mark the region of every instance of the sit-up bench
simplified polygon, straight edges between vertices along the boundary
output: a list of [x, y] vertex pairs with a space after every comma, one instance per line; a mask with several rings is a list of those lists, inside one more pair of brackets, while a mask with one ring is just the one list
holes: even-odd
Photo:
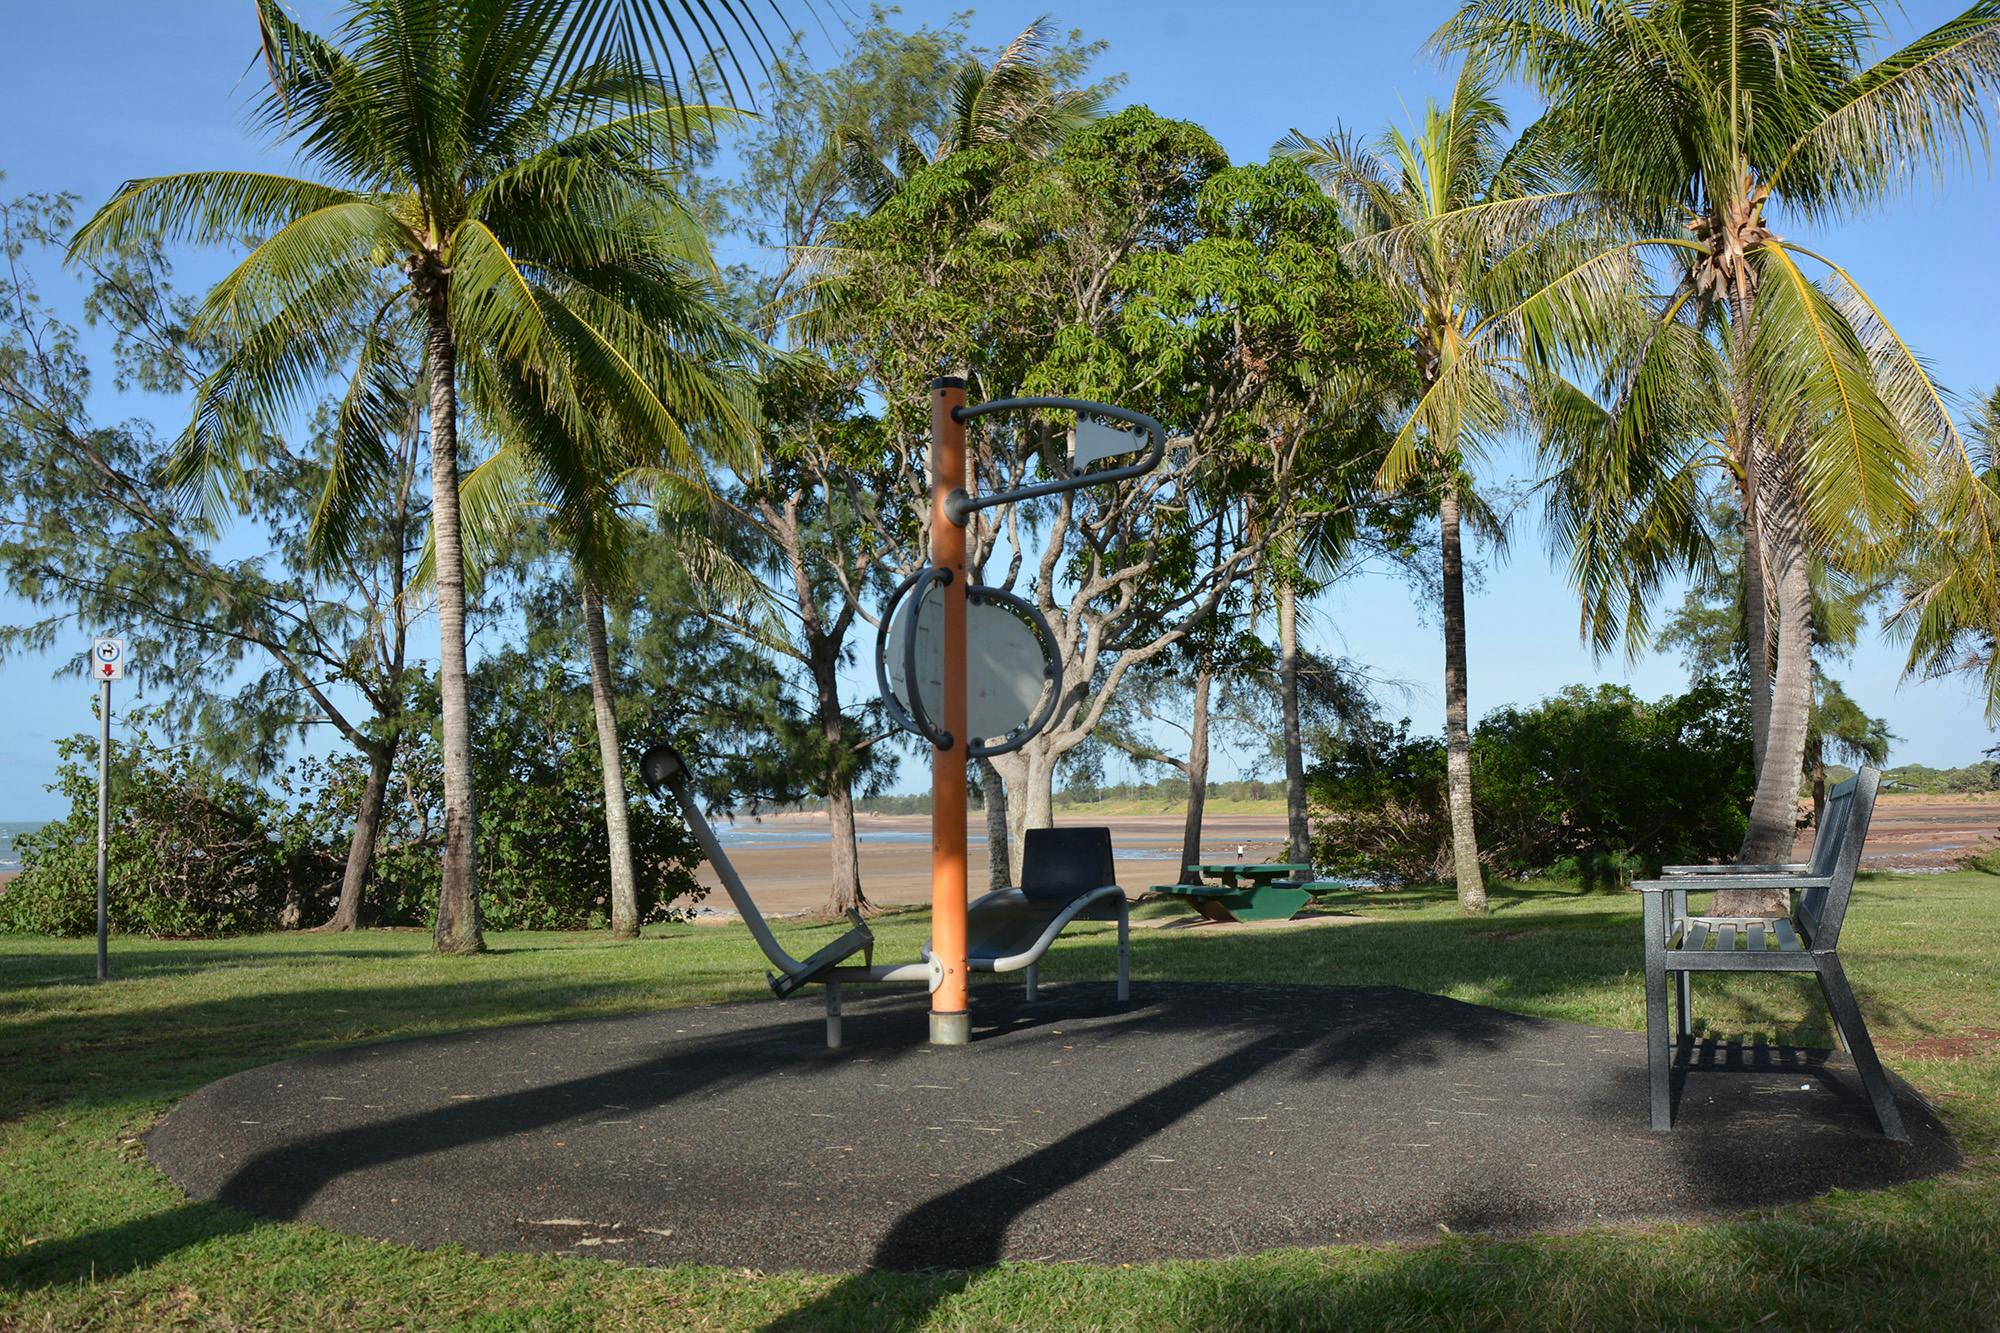
[[[1116, 883], [1108, 828], [1030, 829], [1026, 835], [1019, 886], [992, 891], [968, 905], [968, 964], [971, 971], [1024, 972], [1028, 999], [1035, 999], [1038, 963], [1062, 930], [1075, 920], [1117, 920], [1117, 999], [1129, 1000], [1129, 913], [1124, 893]], [[919, 962], [879, 965], [872, 963], [874, 934], [858, 915], [850, 913], [854, 928], [805, 960], [795, 959], [779, 945], [688, 787], [686, 761], [668, 745], [655, 745], [642, 757], [641, 772], [649, 787], [671, 794], [746, 926], [777, 971], [767, 974], [774, 994], [783, 999], [810, 983], [825, 987], [828, 1047], [841, 1045], [840, 985], [844, 983], [937, 985], [928, 944]], [[847, 961], [861, 953], [860, 965]]]

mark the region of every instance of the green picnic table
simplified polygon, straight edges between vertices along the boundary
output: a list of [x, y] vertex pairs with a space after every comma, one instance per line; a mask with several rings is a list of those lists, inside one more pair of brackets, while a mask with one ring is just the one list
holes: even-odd
[[1188, 872], [1221, 880], [1219, 884], [1181, 884], [1152, 886], [1154, 892], [1183, 898], [1203, 916], [1217, 922], [1289, 919], [1310, 901], [1312, 895], [1294, 885], [1277, 883], [1312, 874], [1312, 866], [1293, 863], [1262, 863], [1234, 862], [1197, 864], [1184, 867]]

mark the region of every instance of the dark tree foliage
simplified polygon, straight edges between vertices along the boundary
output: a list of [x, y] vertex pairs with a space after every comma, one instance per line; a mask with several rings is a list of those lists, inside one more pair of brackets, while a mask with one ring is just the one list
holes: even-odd
[[[165, 938], [212, 936], [272, 929], [297, 917], [300, 894], [316, 883], [338, 885], [339, 861], [325, 848], [291, 843], [282, 836], [283, 809], [260, 789], [224, 773], [191, 748], [157, 746], [141, 729], [131, 741], [113, 742], [108, 906], [111, 928], [118, 933]], [[52, 789], [71, 800], [69, 814], [15, 840], [25, 869], [0, 895], [0, 931], [79, 936], [95, 931], [97, 803], [96, 738], [79, 735], [58, 740], [59, 765]]]
[[[1646, 704], [1620, 685], [1574, 686], [1530, 709], [1497, 709], [1475, 728], [1472, 753], [1485, 867], [1515, 877], [1546, 872], [1578, 876], [1588, 886], [1618, 883], [1639, 868], [1728, 857], [1741, 839], [1754, 776], [1749, 763], [1748, 717], [1738, 690], [1711, 678], [1682, 694]], [[1335, 872], [1402, 882], [1434, 881], [1449, 872], [1450, 840], [1442, 740], [1411, 736], [1407, 722], [1391, 725], [1373, 718], [1328, 741], [1310, 778], [1319, 831], [1318, 859]]]

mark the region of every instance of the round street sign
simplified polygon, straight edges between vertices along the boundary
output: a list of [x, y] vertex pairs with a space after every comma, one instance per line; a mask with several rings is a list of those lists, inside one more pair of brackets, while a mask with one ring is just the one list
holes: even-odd
[[92, 657], [92, 675], [99, 680], [112, 680], [123, 679], [125, 672], [125, 644], [121, 638], [100, 638], [94, 641]]

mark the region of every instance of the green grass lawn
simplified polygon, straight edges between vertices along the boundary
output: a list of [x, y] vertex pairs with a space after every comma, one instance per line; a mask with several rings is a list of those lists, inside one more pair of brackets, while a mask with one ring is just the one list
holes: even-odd
[[[233, 1071], [330, 1045], [764, 995], [761, 958], [740, 928], [673, 926], [621, 947], [594, 935], [500, 934], [479, 958], [434, 958], [422, 933], [260, 937], [222, 943], [113, 942], [114, 984], [92, 985], [90, 943], [0, 936], [0, 1330], [114, 1328], [1184, 1328], [1299, 1328], [2000, 1327], [2000, 876], [1973, 871], [1865, 880], [1842, 949], [1884, 1057], [1937, 1104], [1971, 1162], [1963, 1173], [1875, 1194], [1844, 1194], [1719, 1225], [1610, 1228], [1509, 1242], [1447, 1235], [1424, 1245], [1284, 1251], [1235, 1260], [1109, 1268], [1018, 1263], [967, 1274], [827, 1276], [702, 1268], [642, 1269], [599, 1260], [420, 1251], [187, 1202], [145, 1159], [137, 1136], [189, 1091]], [[1132, 963], [1139, 978], [1398, 984], [1525, 1013], [1630, 1028], [1643, 1025], [1637, 897], [1500, 884], [1491, 918], [1466, 922], [1440, 893], [1357, 895], [1327, 902], [1357, 921], [1320, 930], [1135, 930]], [[1697, 1007], [1708, 1032], [1827, 1045], [1829, 1030], [1810, 977], [1698, 980]], [[1047, 982], [1107, 975], [1113, 939], [1103, 926], [1064, 939], [1043, 968]], [[913, 956], [927, 929], [922, 911], [882, 919], [882, 957]], [[799, 925], [783, 933], [801, 955], [842, 928]]]

